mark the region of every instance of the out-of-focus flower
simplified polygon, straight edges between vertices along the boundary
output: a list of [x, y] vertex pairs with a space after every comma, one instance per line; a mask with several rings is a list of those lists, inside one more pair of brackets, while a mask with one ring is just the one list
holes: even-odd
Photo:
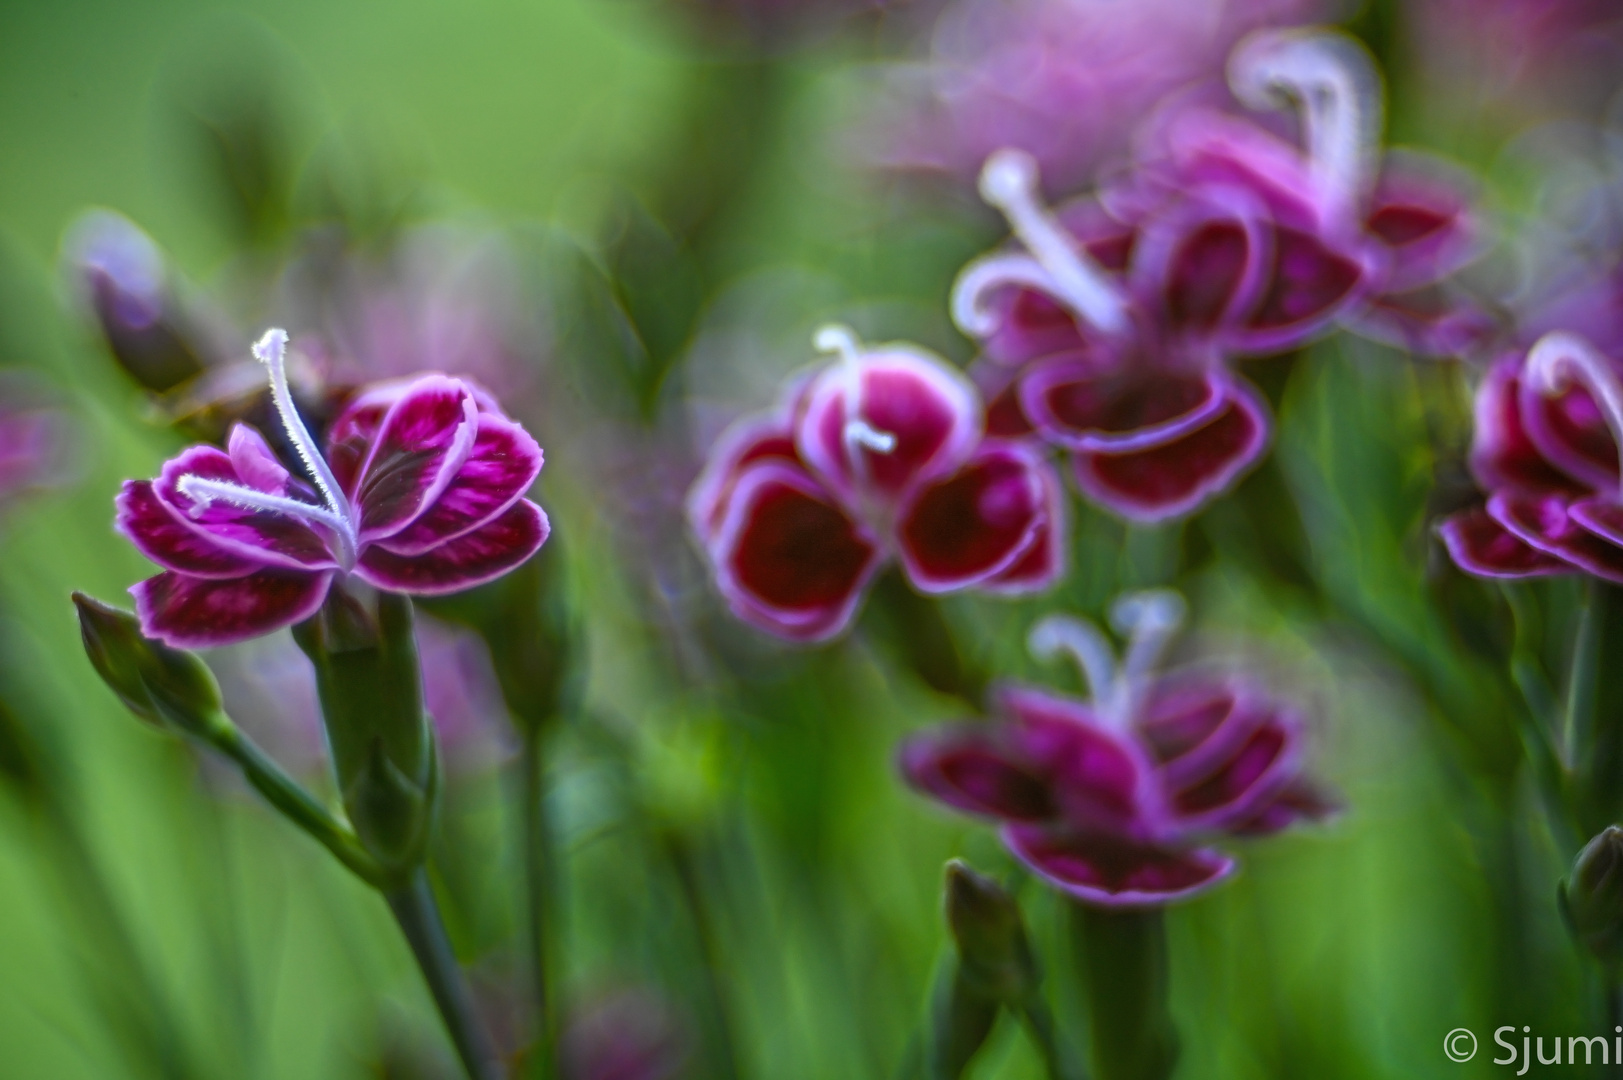
[[204, 647], [248, 639], [307, 618], [319, 608], [333, 582], [352, 573], [381, 590], [412, 594], [452, 593], [501, 575], [526, 560], [547, 538], [548, 519], [538, 506], [522, 497], [540, 473], [542, 450], [488, 395], [469, 383], [439, 375], [373, 386], [360, 392], [329, 428], [324, 456], [294, 407], [284, 369], [285, 332], [273, 329], [254, 348], [268, 367], [276, 407], [287, 438], [299, 456], [296, 473], [285, 466], [258, 432], [242, 424], [232, 430], [226, 450], [196, 445], [167, 463], [157, 481], [127, 481], [118, 500], [117, 528], [166, 571], [132, 588], [145, 632], [176, 646]]
[[1056, 477], [1037, 451], [1024, 443], [983, 438], [983, 407], [973, 385], [941, 360], [912, 347], [892, 344], [864, 350], [844, 327], [821, 330], [817, 344], [841, 358], [794, 385], [779, 410], [739, 421], [719, 440], [689, 496], [688, 518], [712, 562], [720, 590], [737, 616], [780, 637], [816, 642], [837, 635], [849, 624], [869, 583], [886, 562], [896, 558], [915, 588], [933, 594], [972, 588], [1019, 594], [1046, 588], [1059, 579], [1064, 563], [1063, 497]]
[[1292, 713], [1243, 677], [1223, 678], [1153, 674], [1159, 654], [1181, 623], [1184, 603], [1174, 592], [1127, 594], [1116, 603], [1112, 620], [1130, 642], [1119, 672], [1105, 635], [1089, 622], [1053, 616], [1034, 627], [1030, 645], [1040, 657], [1069, 651], [1081, 662], [1093, 695], [1086, 702], [1028, 686], [1008, 685], [997, 694], [1001, 718], [915, 736], [901, 748], [901, 769], [911, 785], [958, 810], [999, 821], [1004, 845], [1040, 878], [1081, 901], [1104, 906], [1154, 906], [1196, 895], [1227, 878], [1236, 869], [1235, 859], [1209, 844], [1218, 837], [1274, 833], [1297, 821], [1327, 815], [1331, 804], [1302, 776], [1302, 724]]
[[1101, 162], [1125, 150], [1133, 130], [1168, 93], [1190, 83], [1220, 79], [1229, 48], [1246, 33], [1261, 27], [1317, 21], [1331, 5], [1315, 0], [965, 0], [944, 13], [931, 39], [931, 57], [924, 63], [892, 66], [884, 71], [885, 99], [877, 124], [862, 133], [866, 155], [884, 167], [947, 172], [971, 181], [988, 154], [1006, 146], [1033, 155], [1050, 181], [1071, 190], [1085, 185]]
[[69, 441], [66, 430], [68, 419], [61, 411], [46, 404], [43, 397], [21, 375], [0, 375], [0, 512], [4, 512], [16, 499], [30, 491], [53, 486], [63, 478]]
[[1487, 496], [1484, 503], [1455, 513], [1439, 523], [1439, 533], [1456, 563], [1469, 573], [1492, 578], [1521, 578], [1582, 571], [1623, 583], [1623, 474], [1618, 465], [1623, 439], [1623, 360], [1602, 353], [1580, 335], [1555, 330], [1545, 335], [1525, 354], [1507, 355], [1492, 366], [1477, 392], [1471, 470]]
[[86, 212], [70, 229], [65, 244], [68, 270], [93, 314], [112, 357], [140, 386], [156, 393], [166, 393], [202, 373], [208, 363], [198, 350], [183, 316], [170, 272], [161, 251], [146, 233], [122, 215], [105, 209]]
[[1269, 423], [1261, 397], [1226, 366], [1232, 358], [1290, 350], [1345, 319], [1413, 344], [1460, 346], [1474, 322], [1434, 290], [1437, 281], [1475, 251], [1467, 199], [1436, 172], [1392, 168], [1378, 178], [1368, 174], [1380, 99], [1366, 56], [1337, 36], [1322, 34], [1258, 35], [1237, 50], [1233, 79], [1242, 98], [1260, 104], [1266, 94], [1287, 90], [1306, 103], [1306, 152], [1247, 121], [1205, 107], [1173, 109], [1158, 127], [1140, 167], [1097, 199], [1078, 200], [1053, 213], [1039, 202], [1036, 161], [1020, 151], [999, 151], [986, 161], [982, 194], [1007, 215], [1018, 243], [970, 262], [953, 290], [953, 315], [962, 329], [982, 341], [986, 358], [1023, 369], [998, 411], [1000, 429], [1019, 430], [1013, 403], [1036, 434], [1071, 452], [1076, 482], [1086, 496], [1135, 521], [1158, 521], [1192, 512], [1234, 482], [1267, 446]]
[[562, 1036], [560, 1051], [560, 1069], [563, 1080], [670, 1080], [681, 1073], [689, 1055], [689, 1040], [670, 1007], [646, 990], [623, 990], [598, 999], [571, 1017]]

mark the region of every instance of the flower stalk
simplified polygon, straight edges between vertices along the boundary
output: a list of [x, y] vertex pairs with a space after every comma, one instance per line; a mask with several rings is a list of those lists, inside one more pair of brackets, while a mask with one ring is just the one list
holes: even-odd
[[1172, 1075], [1179, 1055], [1179, 1041], [1168, 1006], [1168, 950], [1162, 909], [1112, 910], [1077, 904], [1071, 906], [1071, 926], [1087, 1010], [1094, 1069], [1099, 1080], [1165, 1080]]

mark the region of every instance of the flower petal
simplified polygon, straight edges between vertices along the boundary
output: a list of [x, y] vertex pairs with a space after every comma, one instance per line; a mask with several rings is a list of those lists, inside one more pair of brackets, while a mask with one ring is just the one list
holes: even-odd
[[1562, 492], [1534, 492], [1503, 490], [1493, 494], [1486, 504], [1487, 513], [1508, 531], [1534, 548], [1607, 580], [1623, 583], [1623, 549], [1591, 532], [1574, 519], [1569, 511], [1574, 499], [1570, 494]]
[[476, 437], [470, 454], [437, 499], [405, 529], [380, 544], [391, 552], [410, 557], [470, 532], [497, 517], [522, 497], [539, 476], [544, 461], [542, 449], [521, 426], [503, 416], [491, 413], [478, 413]]
[[372, 442], [349, 495], [359, 514], [360, 537], [363, 543], [396, 535], [431, 506], [458, 473], [472, 449], [479, 429], [477, 403], [469, 388], [459, 380], [431, 374], [415, 381], [388, 409]]
[[702, 542], [710, 544], [721, 525], [741, 471], [751, 463], [772, 459], [788, 464], [799, 464], [789, 420], [777, 411], [744, 417], [733, 423], [712, 446], [703, 469], [687, 495], [686, 509], [689, 523]]
[[1182, 770], [1188, 774], [1180, 783], [1167, 782], [1166, 793], [1172, 810], [1182, 828], [1192, 831], [1220, 829], [1253, 816], [1260, 807], [1272, 801], [1295, 777], [1300, 764], [1300, 726], [1295, 720], [1253, 703], [1241, 703], [1228, 723], [1244, 738], [1229, 741], [1224, 753], [1202, 763], [1204, 770]]
[[1046, 521], [1050, 503], [1042, 473], [1050, 467], [1029, 444], [986, 441], [956, 474], [916, 488], [897, 512], [897, 550], [903, 566], [913, 584], [924, 593], [940, 593], [972, 586], [1005, 572], [1035, 544]]
[[1469, 459], [1472, 473], [1484, 488], [1521, 487], [1536, 489], [1557, 489], [1573, 487], [1570, 479], [1546, 460], [1532, 440], [1525, 426], [1520, 378], [1522, 355], [1503, 357], [1490, 367], [1475, 396], [1473, 442]]
[[[1619, 450], [1602, 412], [1585, 386], [1575, 383], [1558, 395], [1546, 397], [1522, 378], [1517, 385], [1519, 412], [1528, 438], [1548, 462], [1569, 477], [1591, 488], [1616, 489], [1619, 483]], [[1623, 365], [1609, 360], [1617, 378], [1623, 378]]]
[[1465, 572], [1482, 577], [1513, 579], [1573, 573], [1576, 567], [1557, 556], [1551, 555], [1528, 544], [1507, 530], [1480, 506], [1455, 513], [1439, 523], [1437, 531], [1454, 562]]
[[207, 533], [189, 527], [157, 497], [151, 481], [126, 481], [116, 500], [115, 528], [146, 557], [166, 569], [197, 577], [222, 579], [241, 577], [265, 565], [263, 560], [251, 559], [217, 544]]
[[[152, 487], [156, 496], [180, 523], [221, 549], [257, 563], [306, 570], [321, 570], [337, 568], [323, 532], [306, 520], [293, 514], [241, 507], [222, 497], [201, 505], [180, 489], [182, 478], [192, 477], [248, 487], [229, 455], [216, 448], [202, 445], [189, 448], [166, 463]], [[263, 492], [269, 495], [287, 495], [299, 503], [302, 491], [287, 492], [290, 482], [282, 490]], [[274, 475], [261, 466], [250, 473], [261, 482]]]
[[269, 567], [248, 575], [227, 580], [205, 579], [167, 571], [131, 587], [143, 633], [178, 648], [204, 648], [232, 644], [270, 633], [313, 616], [325, 599], [333, 574], [329, 572], [306, 573]]
[[[838, 495], [854, 505], [869, 491], [893, 500], [916, 482], [953, 471], [968, 457], [982, 434], [983, 414], [979, 394], [969, 380], [937, 358], [892, 345], [862, 355], [854, 378], [846, 363], [831, 364], [810, 384], [796, 428], [796, 445], [802, 461]], [[858, 421], [896, 441], [888, 452], [852, 443], [847, 440], [848, 421]], [[848, 416], [847, 394], [860, 379], [859, 408]]]
[[898, 758], [902, 774], [913, 787], [960, 811], [992, 818], [1016, 821], [1040, 821], [1054, 817], [1056, 810], [1042, 763], [1034, 760], [999, 725], [975, 724], [910, 737], [902, 745]]
[[883, 561], [879, 546], [804, 469], [769, 460], [755, 463], [741, 473], [713, 541], [707, 545], [716, 570], [718, 586], [734, 613], [753, 625], [791, 641], [820, 641], [836, 635], [848, 625], [867, 585]]
[[1065, 577], [1069, 546], [1065, 492], [1056, 471], [1045, 462], [1041, 470], [1046, 509], [1033, 541], [1018, 558], [1002, 571], [976, 585], [982, 591], [1005, 595], [1022, 595], [1040, 592], [1051, 588]]
[[1388, 292], [1375, 296], [1344, 319], [1344, 324], [1363, 336], [1421, 356], [1440, 358], [1471, 356], [1489, 340], [1497, 327], [1491, 316], [1482, 308], [1463, 295], [1439, 285], [1429, 285], [1401, 293]]
[[1024, 412], [1047, 440], [1072, 450], [1120, 453], [1163, 446], [1210, 423], [1227, 408], [1225, 389], [1229, 381], [1219, 370], [1187, 371], [1150, 370], [1127, 363], [1103, 369], [1077, 356], [1057, 357], [1034, 365], [1021, 381], [1021, 399]]
[[551, 529], [547, 517], [539, 506], [523, 498], [498, 516], [480, 527], [419, 554], [402, 556], [375, 544], [363, 550], [356, 567], [356, 574], [380, 589], [418, 595], [438, 595], [460, 591], [499, 577], [523, 563], [543, 545]]
[[1003, 842], [1023, 864], [1054, 887], [1083, 902], [1108, 907], [1152, 907], [1183, 900], [1207, 891], [1233, 874], [1237, 864], [1233, 858], [1212, 849], [1178, 850], [1105, 833], [1053, 833], [1040, 826], [1010, 825], [1002, 829]]
[[1269, 439], [1269, 422], [1264, 404], [1255, 392], [1236, 380], [1224, 387], [1228, 407], [1204, 425], [1187, 434], [1147, 450], [1117, 454], [1079, 452], [1073, 456], [1073, 475], [1081, 491], [1090, 499], [1133, 521], [1151, 523], [1192, 513], [1207, 500], [1223, 492], [1263, 453]]
[[1246, 819], [1227, 825], [1227, 831], [1236, 836], [1254, 837], [1274, 834], [1300, 821], [1321, 821], [1334, 815], [1341, 807], [1336, 800], [1304, 780], [1299, 779], [1286, 787], [1272, 799], [1255, 809]]
[[1241, 352], [1274, 352], [1296, 347], [1313, 337], [1361, 298], [1371, 280], [1370, 267], [1349, 255], [1330, 248], [1317, 234], [1278, 225], [1274, 232], [1273, 261], [1262, 297], [1244, 325], [1224, 334], [1228, 346]]
[[1365, 218], [1365, 229], [1389, 252], [1388, 269], [1384, 285], [1387, 290], [1406, 290], [1433, 283], [1469, 263], [1482, 247], [1482, 228], [1472, 212], [1476, 186], [1467, 173], [1440, 160], [1407, 152], [1388, 153]]
[[1045, 762], [1055, 803], [1064, 820], [1077, 828], [1106, 830], [1126, 835], [1161, 835], [1165, 823], [1147, 815], [1157, 811], [1150, 798], [1151, 768], [1135, 744], [1116, 735], [1101, 723], [1088, 706], [1071, 699], [1020, 685], [1001, 689], [997, 697], [1003, 710], [1013, 717], [1026, 751], [1033, 759]]

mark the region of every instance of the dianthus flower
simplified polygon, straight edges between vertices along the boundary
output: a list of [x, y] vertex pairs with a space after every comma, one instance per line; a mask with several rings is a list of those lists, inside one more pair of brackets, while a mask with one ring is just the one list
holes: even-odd
[[1037, 450], [1023, 442], [984, 438], [983, 406], [973, 384], [938, 358], [911, 346], [893, 344], [864, 348], [842, 327], [821, 330], [817, 344], [840, 358], [796, 383], [779, 409], [735, 423], [718, 442], [690, 493], [687, 514], [714, 568], [720, 590], [735, 614], [754, 625], [790, 640], [817, 641], [837, 635], [849, 624], [870, 581], [889, 560], [898, 561], [914, 587], [929, 594], [972, 588], [1014, 594], [1047, 588], [1059, 578], [1064, 564], [1064, 502], [1058, 479]]
[[195, 445], [167, 463], [156, 481], [127, 481], [117, 501], [116, 527], [164, 571], [132, 588], [144, 633], [178, 647], [203, 647], [245, 640], [303, 620], [316, 612], [334, 584], [352, 575], [384, 591], [428, 595], [459, 591], [507, 573], [534, 553], [548, 536], [547, 515], [523, 497], [543, 465], [541, 449], [487, 394], [468, 382], [436, 374], [364, 388], [328, 428], [324, 454], [294, 407], [285, 372], [286, 333], [272, 329], [253, 349], [266, 366], [283, 434], [299, 458], [289, 469], [257, 430], [240, 423], [231, 430], [226, 449]]
[[1323, 817], [1332, 807], [1302, 775], [1302, 723], [1245, 678], [1153, 674], [1160, 652], [1181, 623], [1184, 603], [1174, 592], [1157, 591], [1123, 596], [1114, 607], [1113, 622], [1130, 640], [1120, 672], [1103, 632], [1085, 621], [1055, 615], [1038, 624], [1031, 636], [1032, 652], [1043, 658], [1070, 651], [1082, 664], [1093, 696], [1087, 701], [1024, 685], [1007, 685], [996, 693], [999, 718], [916, 735], [900, 752], [901, 771], [912, 786], [955, 809], [1001, 823], [1001, 840], [1014, 856], [1048, 884], [1085, 903], [1113, 907], [1153, 907], [1199, 894], [1231, 876], [1238, 863], [1211, 843], [1218, 838], [1272, 834], [1299, 820]]

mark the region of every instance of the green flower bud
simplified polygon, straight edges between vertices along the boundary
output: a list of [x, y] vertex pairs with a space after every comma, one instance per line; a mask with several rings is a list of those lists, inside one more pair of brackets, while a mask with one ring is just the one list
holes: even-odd
[[1008, 891], [990, 877], [978, 873], [956, 858], [946, 864], [945, 904], [947, 921], [960, 955], [960, 974], [967, 984], [986, 998], [1016, 1006], [1036, 992], [1041, 977], [1025, 930], [1018, 904]]
[[1574, 938], [1602, 963], [1613, 967], [1623, 960], [1623, 830], [1614, 825], [1607, 828], [1588, 843], [1576, 858], [1570, 877], [1558, 890], [1561, 907]]
[[194, 653], [176, 649], [142, 635], [136, 616], [75, 591], [72, 598], [78, 612], [82, 640], [90, 662], [106, 684], [137, 717], [160, 728], [177, 730], [211, 740], [219, 735], [224, 721], [219, 687], [207, 665]]

